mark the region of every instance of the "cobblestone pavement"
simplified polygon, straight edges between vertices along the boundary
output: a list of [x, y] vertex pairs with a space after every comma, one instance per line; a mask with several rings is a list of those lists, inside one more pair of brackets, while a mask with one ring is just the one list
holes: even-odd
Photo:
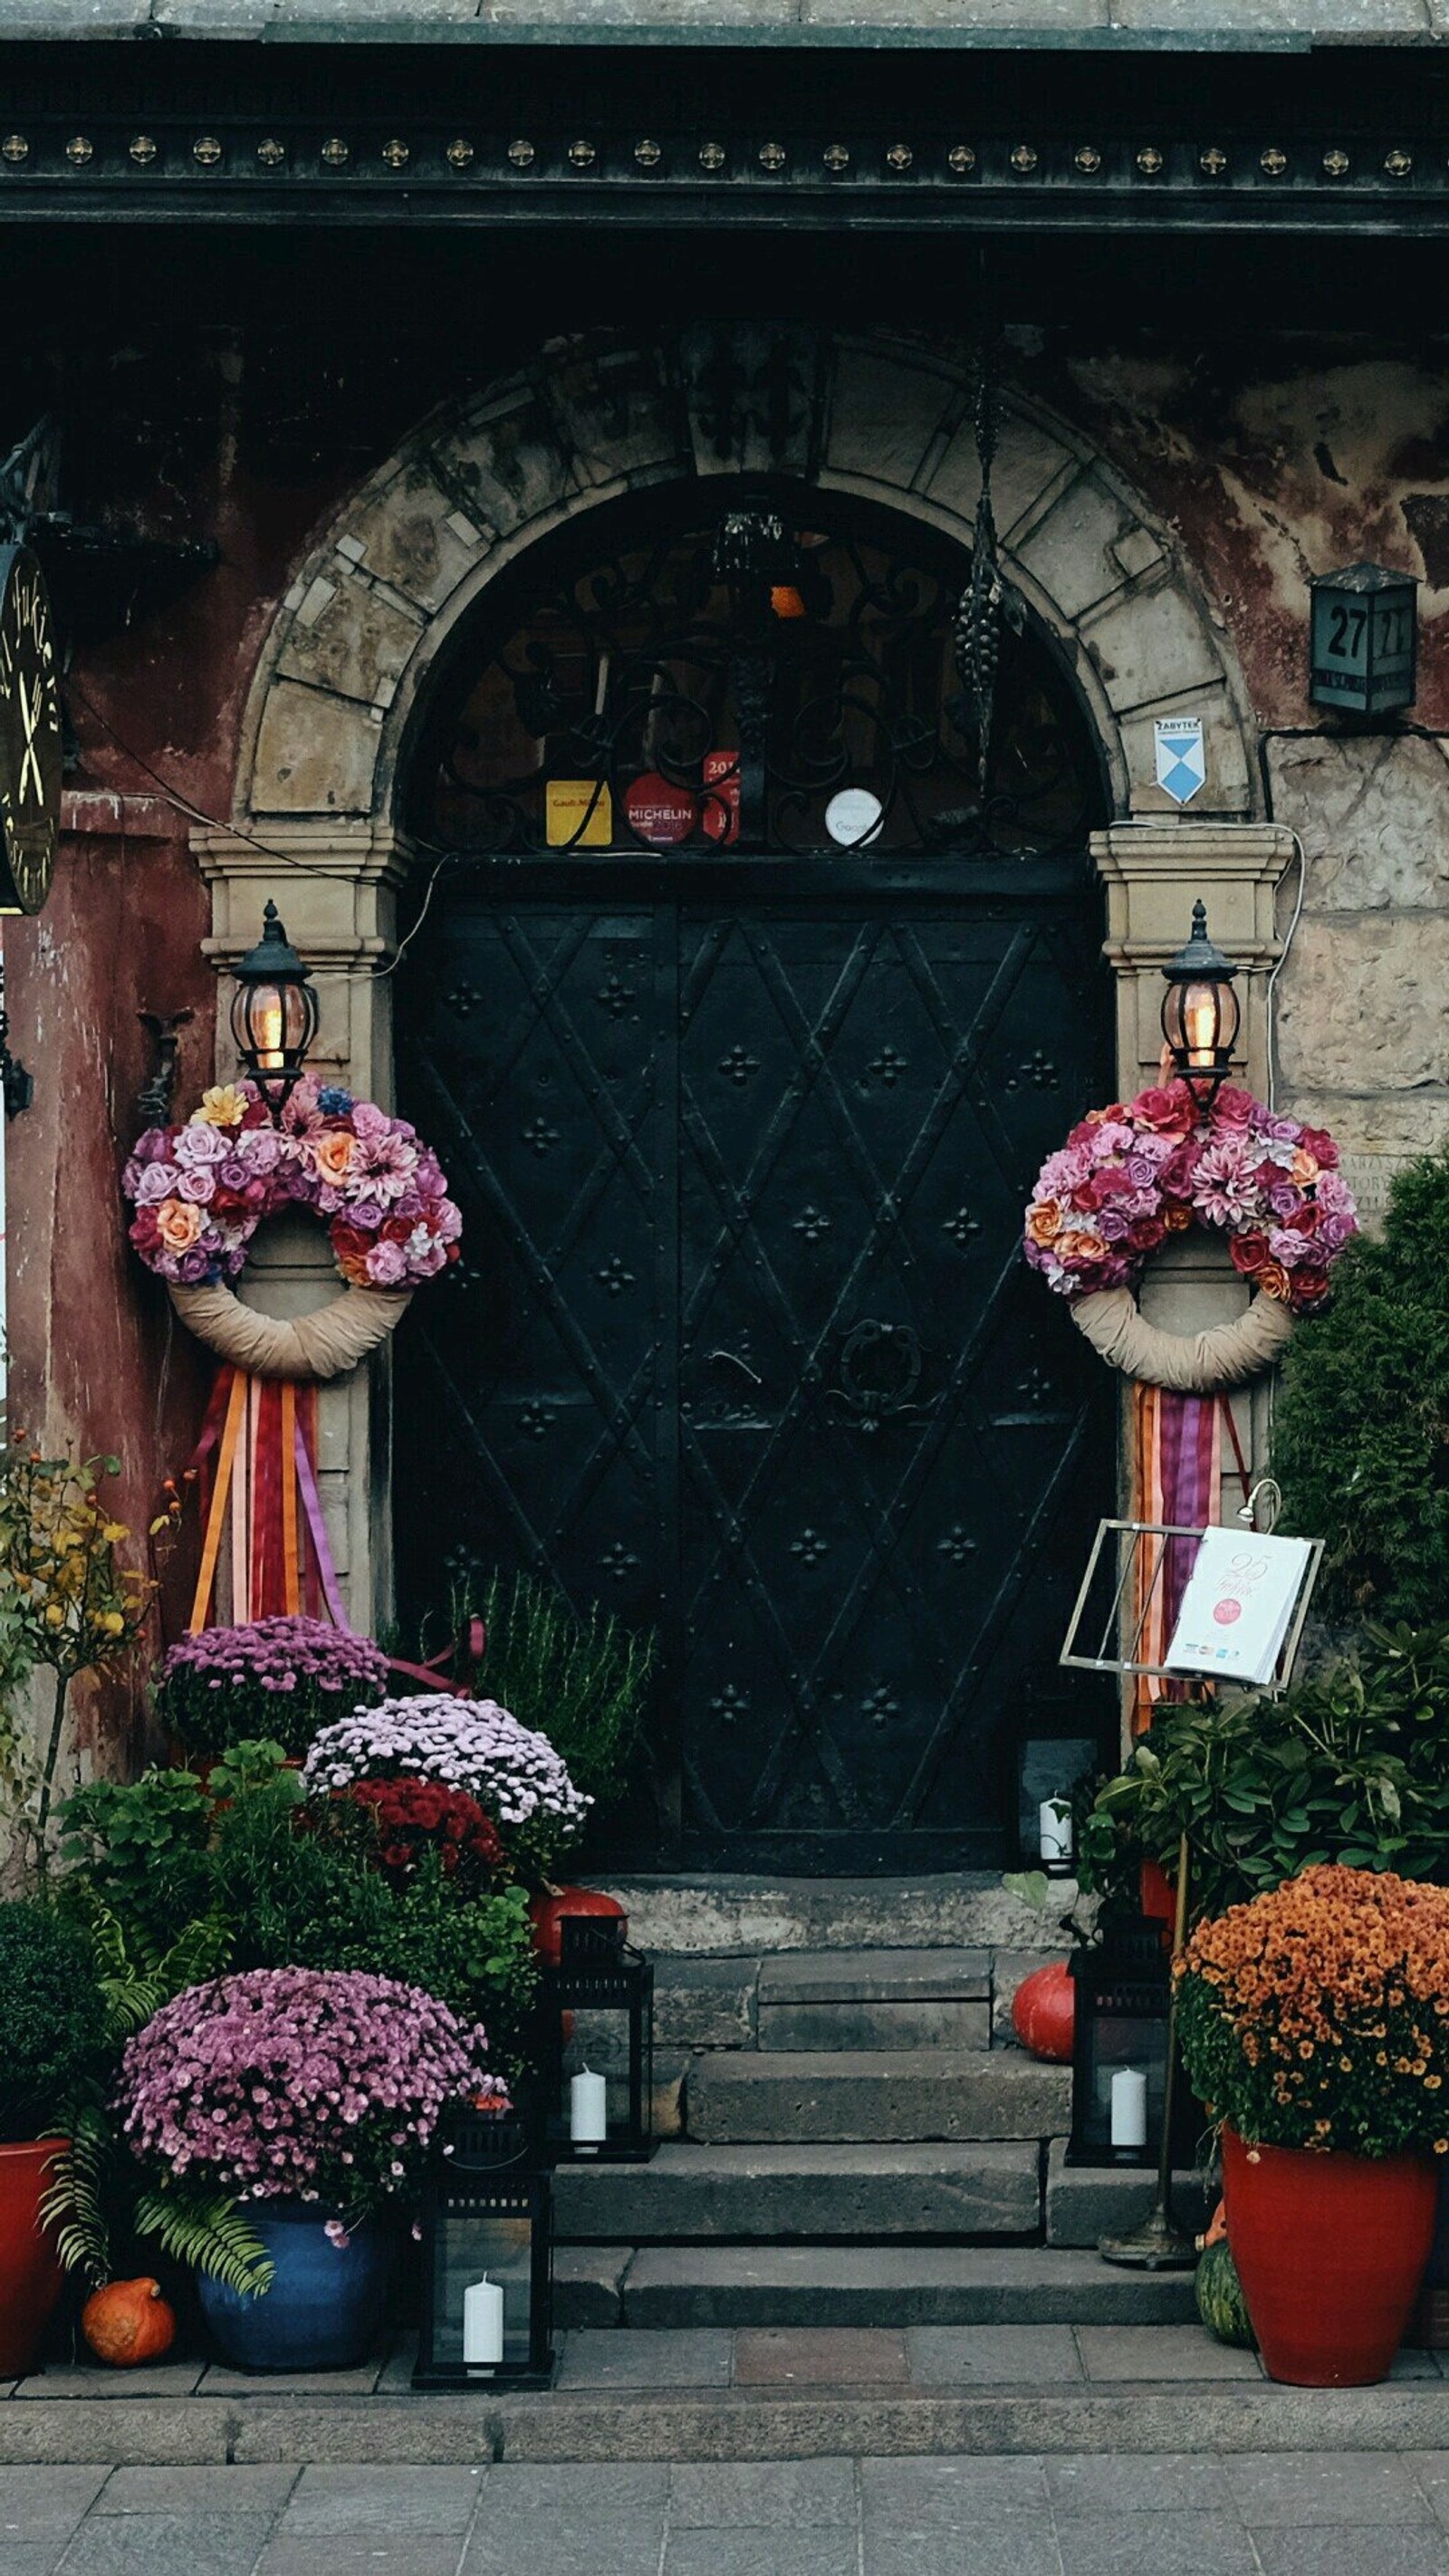
[[4, 2576], [410, 2576], [761, 2576], [1449, 2576], [1449, 2452], [910, 2458], [716, 2464], [450, 2467], [13, 2467], [0, 2470], [0, 2569]]

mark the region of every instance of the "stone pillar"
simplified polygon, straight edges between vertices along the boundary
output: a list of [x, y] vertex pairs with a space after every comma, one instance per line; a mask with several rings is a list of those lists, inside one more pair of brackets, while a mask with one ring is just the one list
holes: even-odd
[[[1234, 1076], [1262, 1098], [1270, 1091], [1269, 975], [1282, 950], [1275, 928], [1275, 890], [1294, 854], [1293, 835], [1278, 824], [1184, 819], [1173, 823], [1117, 823], [1092, 836], [1092, 853], [1107, 890], [1108, 933], [1104, 951], [1117, 977], [1117, 1089], [1124, 1100], [1156, 1078], [1162, 1049], [1163, 966], [1189, 935], [1193, 902], [1205, 901], [1212, 937], [1238, 967], [1242, 1017]], [[1164, 1329], [1186, 1334], [1234, 1320], [1246, 1310], [1250, 1291], [1230, 1263], [1226, 1247], [1197, 1231], [1163, 1249], [1148, 1266], [1140, 1301], [1145, 1318]], [[1231, 1397], [1233, 1418], [1251, 1475], [1263, 1471], [1269, 1447], [1271, 1379], [1262, 1379]], [[1244, 1499], [1230, 1447], [1223, 1463], [1220, 1517], [1230, 1519]], [[1130, 1492], [1134, 1417], [1129, 1390], [1123, 1390], [1124, 1490]]]
[[[396, 892], [406, 870], [406, 854], [392, 832], [375, 832], [368, 824], [269, 824], [255, 841], [217, 830], [197, 831], [191, 847], [212, 893], [213, 931], [203, 948], [222, 974], [259, 936], [265, 902], [274, 901], [296, 948], [314, 972], [321, 1017], [310, 1064], [322, 1076], [389, 1107], [392, 1103], [391, 987], [378, 977], [396, 952]], [[320, 1390], [318, 1431], [320, 1492], [346, 1606], [356, 1627], [369, 1631], [391, 1611], [390, 1476], [390, 1360], [386, 1348], [348, 1378]], [[240, 1290], [244, 1301], [267, 1313], [288, 1317], [314, 1310], [336, 1295], [340, 1285], [324, 1230], [300, 1214], [265, 1228]], [[218, 1017], [217, 1071], [220, 1079], [237, 1070], [224, 993]]]

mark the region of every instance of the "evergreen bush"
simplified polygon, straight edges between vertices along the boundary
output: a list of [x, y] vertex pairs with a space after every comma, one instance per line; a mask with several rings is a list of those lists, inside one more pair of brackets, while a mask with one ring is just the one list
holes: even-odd
[[1448, 1148], [1409, 1164], [1393, 1181], [1383, 1234], [1353, 1240], [1336, 1268], [1332, 1306], [1299, 1335], [1289, 1350], [1276, 1416], [1273, 1465], [1284, 1492], [1283, 1529], [1326, 1539], [1317, 1606], [1330, 1617], [1428, 1624], [1449, 1616], [1449, 1152]]
[[66, 2117], [75, 2098], [100, 2067], [107, 2036], [107, 2017], [85, 1935], [41, 1904], [16, 1901], [0, 1908], [0, 2141], [32, 2139]]

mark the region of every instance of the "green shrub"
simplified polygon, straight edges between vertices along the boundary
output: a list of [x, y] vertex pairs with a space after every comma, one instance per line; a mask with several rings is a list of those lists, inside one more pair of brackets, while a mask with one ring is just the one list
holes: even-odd
[[39, 1903], [0, 1904], [0, 2139], [12, 2141], [32, 2138], [66, 2116], [77, 2095], [94, 2079], [102, 2063], [107, 2037], [107, 2016], [84, 1932]]
[[1077, 1836], [1082, 1878], [1096, 1890], [1120, 1881], [1122, 1860], [1154, 1859], [1175, 1874], [1180, 1835], [1189, 1836], [1193, 1916], [1210, 1916], [1280, 1884], [1311, 1864], [1330, 1861], [1432, 1881], [1449, 1880], [1449, 1626], [1421, 1630], [1368, 1628], [1357, 1651], [1297, 1684], [1279, 1701], [1254, 1693], [1212, 1709], [1195, 1702], [1162, 1706], [1151, 1731], [1137, 1742], [1123, 1772], [1101, 1786]]
[[1290, 1346], [1276, 1416], [1273, 1465], [1284, 1490], [1283, 1528], [1327, 1541], [1317, 1604], [1330, 1615], [1424, 1622], [1449, 1615], [1449, 1293], [1449, 1154], [1449, 1149], [1411, 1163], [1395, 1177], [1382, 1236], [1354, 1239], [1334, 1271], [1334, 1301]]
[[627, 1785], [649, 1700], [656, 1645], [655, 1633], [630, 1631], [599, 1603], [578, 1615], [558, 1589], [525, 1573], [506, 1574], [496, 1569], [485, 1581], [475, 1606], [488, 1631], [481, 1687], [526, 1726], [544, 1735], [560, 1754], [576, 1786], [605, 1811], [617, 1803]]

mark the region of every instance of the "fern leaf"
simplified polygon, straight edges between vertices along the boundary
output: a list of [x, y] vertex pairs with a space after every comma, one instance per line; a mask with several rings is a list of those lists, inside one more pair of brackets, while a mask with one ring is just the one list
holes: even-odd
[[39, 2203], [42, 2222], [53, 2229], [63, 2269], [83, 2275], [94, 2286], [102, 2286], [111, 2276], [111, 2236], [106, 2204], [113, 2142], [103, 2114], [83, 2111], [73, 2118], [68, 2146], [53, 2159], [52, 2178]]
[[227, 2196], [145, 2190], [137, 2197], [133, 2221], [137, 2234], [154, 2237], [166, 2255], [210, 2276], [242, 2297], [262, 2296], [271, 2286], [276, 2267], [237, 2204]]

